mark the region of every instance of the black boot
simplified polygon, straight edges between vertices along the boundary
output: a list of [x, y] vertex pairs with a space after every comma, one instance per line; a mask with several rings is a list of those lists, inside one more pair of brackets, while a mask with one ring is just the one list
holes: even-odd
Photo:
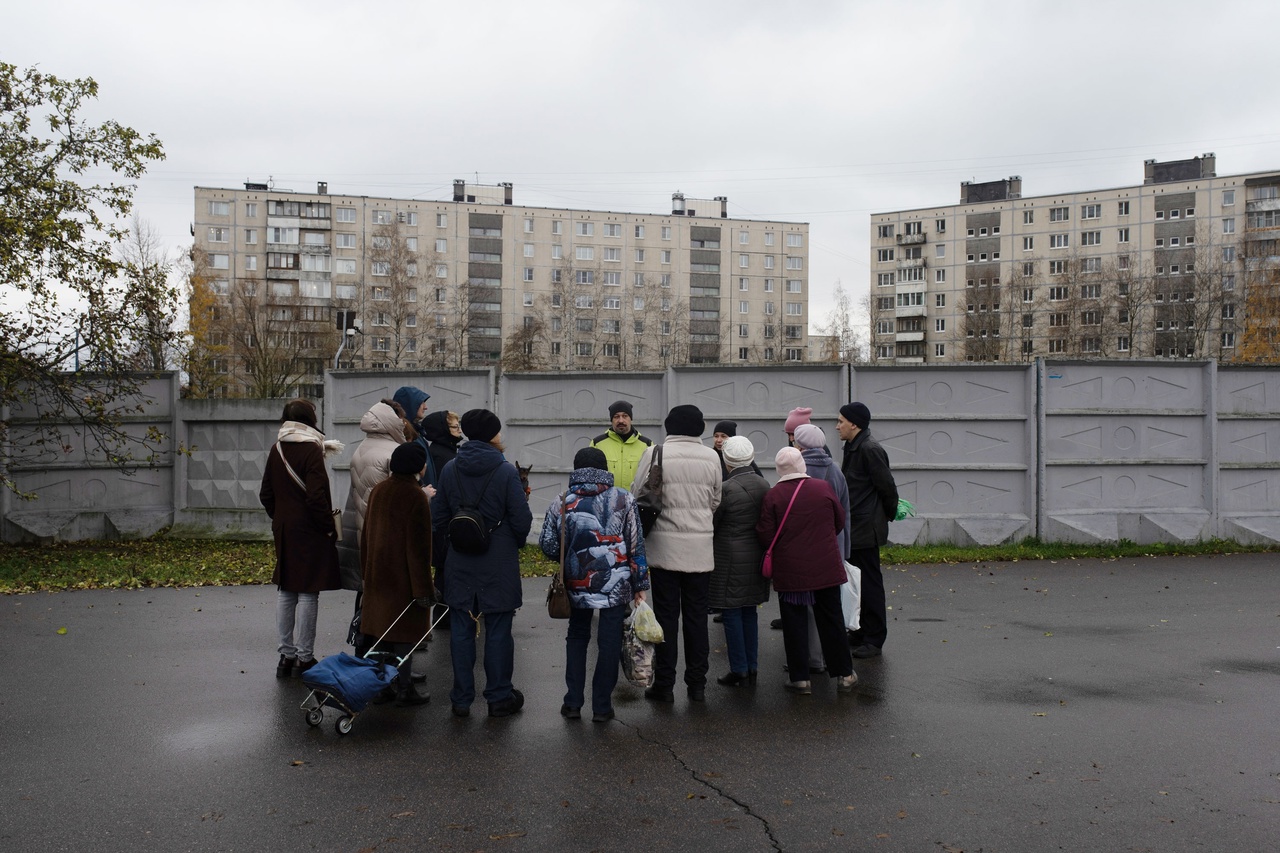
[[399, 674], [395, 680], [396, 692], [396, 705], [401, 706], [416, 706], [427, 704], [430, 699], [429, 694], [419, 694], [414, 686], [412, 678], [411, 656], [401, 662], [399, 668]]

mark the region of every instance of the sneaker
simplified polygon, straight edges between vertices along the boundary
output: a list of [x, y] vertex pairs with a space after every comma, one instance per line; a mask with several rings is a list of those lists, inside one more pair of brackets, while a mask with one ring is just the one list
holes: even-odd
[[505, 700], [490, 704], [489, 709], [489, 717], [504, 717], [512, 715], [519, 712], [523, 708], [524, 702], [524, 696], [522, 692], [513, 688], [511, 697]]
[[881, 656], [882, 652], [879, 647], [868, 644], [863, 644], [852, 650], [852, 657], [859, 659], [866, 659]]
[[592, 717], [592, 722], [597, 723], [606, 723], [614, 719], [616, 714], [612, 710], [605, 712], [595, 712]]
[[799, 695], [812, 695], [811, 682], [806, 680], [804, 681], [789, 681], [784, 684], [785, 689]]
[[467, 718], [470, 714], [470, 706], [453, 704], [451, 708], [452, 715], [459, 718]]
[[705, 702], [705, 687], [702, 685], [689, 685], [687, 688], [687, 692], [689, 700], [695, 702]]
[[837, 690], [841, 693], [851, 693], [859, 678], [856, 673], [851, 673], [850, 675], [837, 677]]
[[567, 719], [576, 720], [581, 718], [581, 712], [580, 708], [567, 705], [562, 705], [560, 711], [561, 715]]
[[290, 676], [296, 664], [296, 659], [281, 655], [278, 662], [276, 673], [276, 678], [285, 678]]

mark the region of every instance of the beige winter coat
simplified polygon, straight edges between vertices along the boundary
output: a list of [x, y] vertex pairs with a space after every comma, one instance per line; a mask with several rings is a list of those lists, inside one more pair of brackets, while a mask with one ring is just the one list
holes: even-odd
[[[671, 435], [662, 442], [662, 512], [652, 530], [644, 539], [648, 565], [673, 571], [692, 572], [711, 572], [714, 568], [713, 515], [721, 500], [722, 471], [719, 456], [696, 437]], [[646, 450], [639, 462], [634, 482], [634, 494], [638, 498], [645, 494], [649, 470], [657, 445]]]
[[[406, 442], [402, 420], [391, 407], [383, 403], [377, 403], [361, 417], [360, 428], [367, 435], [354, 452], [350, 465], [350, 491], [347, 506], [347, 515], [354, 513], [354, 528], [358, 535], [362, 532], [369, 494], [376, 485], [390, 476], [389, 464], [391, 456], [397, 446]], [[344, 517], [344, 527], [350, 527], [352, 519]]]

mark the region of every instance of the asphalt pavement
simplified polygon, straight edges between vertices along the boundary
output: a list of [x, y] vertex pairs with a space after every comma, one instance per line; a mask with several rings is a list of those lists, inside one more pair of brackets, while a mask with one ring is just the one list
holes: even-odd
[[[619, 686], [611, 724], [562, 719], [564, 625], [544, 615], [545, 579], [525, 581], [525, 606], [515, 619], [516, 683], [528, 697], [522, 714], [488, 719], [482, 697], [465, 720], [450, 715], [447, 639], [440, 638], [421, 663], [433, 701], [422, 708], [371, 707], [342, 738], [331, 709], [321, 727], [309, 728], [299, 707], [307, 692], [297, 679], [275, 680], [274, 587], [88, 591], [10, 596], [0, 601], [0, 851], [497, 851], [836, 850], [1031, 853], [1038, 851], [1271, 851], [1280, 845], [1280, 578], [1276, 554], [1230, 556], [890, 567], [885, 573], [892, 613], [884, 657], [855, 663], [861, 681], [849, 697], [818, 677], [812, 697], [785, 693], [781, 633], [766, 628], [777, 604], [762, 608], [760, 681], [753, 689], [708, 685], [706, 704], [691, 704], [679, 688], [673, 705], [648, 703], [634, 687]], [[322, 594], [318, 653], [341, 652], [353, 593]], [[712, 677], [727, 670], [721, 627], [712, 624]]]

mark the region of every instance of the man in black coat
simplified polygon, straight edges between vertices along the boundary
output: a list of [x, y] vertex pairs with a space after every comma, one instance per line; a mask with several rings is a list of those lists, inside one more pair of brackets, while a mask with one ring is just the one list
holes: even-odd
[[887, 634], [887, 611], [879, 548], [887, 542], [888, 521], [896, 516], [899, 497], [886, 452], [869, 431], [870, 411], [862, 402], [852, 402], [841, 407], [836, 429], [844, 443], [842, 470], [848, 484], [850, 508], [849, 562], [861, 569], [861, 617], [859, 630], [849, 635], [854, 658], [868, 658], [879, 656]]

